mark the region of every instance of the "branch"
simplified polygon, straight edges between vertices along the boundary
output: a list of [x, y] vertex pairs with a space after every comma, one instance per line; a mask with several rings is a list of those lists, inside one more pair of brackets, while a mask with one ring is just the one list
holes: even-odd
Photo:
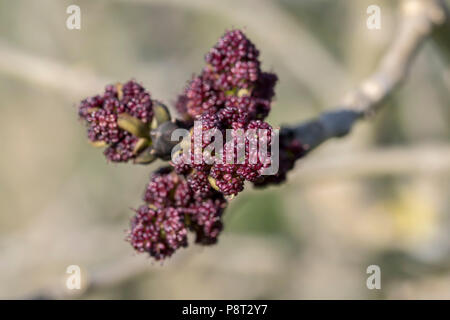
[[319, 118], [297, 126], [284, 128], [284, 130], [293, 131], [296, 138], [306, 145], [309, 152], [329, 138], [345, 136], [349, 133], [356, 120], [369, 117], [376, 113], [385, 99], [398, 87], [407, 76], [415, 56], [422, 44], [432, 33], [435, 29], [448, 23], [448, 11], [443, 0], [404, 0], [399, 7], [400, 23], [398, 31], [392, 43], [380, 63], [376, 71], [345, 97], [340, 105], [340, 110], [323, 113]]
[[349, 133], [354, 123], [364, 115], [362, 112], [356, 110], [346, 109], [322, 113], [318, 119], [312, 120], [294, 127], [283, 126], [281, 130], [284, 132], [292, 132], [294, 135], [288, 135], [294, 137], [301, 142], [305, 149], [309, 152], [328, 139], [335, 137], [343, 137]]

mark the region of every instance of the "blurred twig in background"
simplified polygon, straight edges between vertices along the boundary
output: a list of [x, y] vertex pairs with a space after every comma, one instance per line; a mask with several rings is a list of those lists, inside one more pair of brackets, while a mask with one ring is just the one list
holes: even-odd
[[448, 22], [448, 10], [443, 0], [403, 0], [399, 8], [399, 27], [391, 45], [387, 50], [381, 62], [375, 72], [353, 91], [348, 94], [339, 106], [342, 110], [324, 113], [316, 120], [290, 128], [298, 138], [309, 146], [310, 151], [323, 142], [334, 137], [342, 137], [349, 133], [356, 120], [374, 114], [382, 103], [405, 78], [409, 71], [412, 62], [420, 46], [432, 33], [435, 29], [444, 25]]
[[91, 72], [74, 68], [50, 59], [36, 56], [27, 53], [10, 46], [4, 42], [0, 42], [0, 70], [4, 73], [30, 82], [36, 85], [49, 87], [76, 96], [91, 94], [92, 88], [102, 88], [108, 80]]
[[436, 28], [447, 25], [448, 15], [446, 6], [443, 0], [405, 0], [400, 4], [399, 13], [399, 23], [398, 30], [391, 45], [387, 50], [376, 71], [367, 79], [360, 84], [357, 89], [347, 95], [341, 104], [342, 107], [350, 108], [360, 110], [367, 115], [375, 113], [381, 102], [404, 80], [408, 73], [412, 62], [422, 44], [431, 34]]

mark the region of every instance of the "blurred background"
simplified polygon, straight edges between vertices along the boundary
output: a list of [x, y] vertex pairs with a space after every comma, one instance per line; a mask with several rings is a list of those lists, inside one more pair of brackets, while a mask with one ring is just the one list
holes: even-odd
[[[227, 28], [242, 28], [261, 51], [262, 69], [278, 73], [277, 95], [268, 121], [275, 126], [305, 121], [337, 105], [346, 92], [371, 73], [392, 39], [398, 24], [396, 13], [397, 1], [367, 0], [279, 0], [215, 1], [203, 0], [65, 1], [0, 0], [0, 298], [44, 297], [98, 299], [369, 299], [450, 298], [450, 89], [450, 70], [447, 58], [431, 39], [423, 46], [404, 85], [391, 96], [380, 113], [371, 121], [358, 124], [349, 137], [329, 141], [298, 163], [285, 185], [255, 191], [249, 187], [230, 203], [225, 215], [225, 229], [217, 245], [210, 247], [189, 246], [161, 264], [135, 253], [124, 239], [133, 207], [137, 207], [150, 174], [160, 163], [144, 166], [107, 163], [101, 152], [88, 144], [84, 127], [77, 119], [77, 105], [81, 99], [101, 92], [106, 84], [135, 78], [150, 90], [153, 97], [172, 105], [192, 74], [201, 70], [204, 55]], [[66, 267], [79, 264], [83, 274], [82, 290], [65, 291]], [[81, 7], [81, 30], [66, 29], [67, 8], [71, 3]], [[372, 3], [381, 7], [381, 30], [368, 30], [366, 9]], [[371, 264], [381, 267], [381, 290], [370, 290], [366, 287], [367, 269]]]

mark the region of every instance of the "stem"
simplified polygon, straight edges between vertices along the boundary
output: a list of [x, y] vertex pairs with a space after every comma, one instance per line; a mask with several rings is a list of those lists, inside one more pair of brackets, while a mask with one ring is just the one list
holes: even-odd
[[448, 10], [443, 0], [403, 0], [399, 8], [400, 20], [399, 28], [393, 41], [373, 74], [364, 81], [355, 89], [346, 95], [339, 107], [339, 110], [326, 112], [320, 115], [318, 119], [290, 127], [286, 127], [281, 130], [290, 130], [294, 132], [294, 136], [306, 147], [308, 152], [330, 138], [345, 136], [349, 133], [356, 120], [371, 117], [377, 112], [386, 98], [393, 93], [406, 77], [416, 54], [424, 41], [439, 27], [439, 29], [449, 28], [449, 19]]
[[347, 135], [350, 131], [355, 121], [364, 116], [363, 112], [353, 110], [345, 109], [343, 110], [332, 111], [323, 113], [319, 118], [301, 124], [297, 126], [289, 127], [283, 127], [282, 130], [293, 132], [293, 136], [298, 140], [299, 140], [306, 150], [308, 152], [312, 150], [328, 139], [335, 137], [341, 137]]

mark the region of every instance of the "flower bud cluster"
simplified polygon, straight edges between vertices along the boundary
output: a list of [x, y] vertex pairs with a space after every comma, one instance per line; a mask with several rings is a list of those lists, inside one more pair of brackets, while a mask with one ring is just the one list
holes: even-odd
[[138, 252], [146, 252], [157, 260], [164, 259], [171, 256], [177, 249], [188, 246], [187, 234], [189, 230], [196, 234], [195, 243], [207, 245], [216, 243], [223, 226], [222, 215], [227, 203], [222, 194], [213, 191], [206, 196], [200, 196], [192, 191], [184, 177], [176, 174], [171, 167], [165, 167], [152, 174], [150, 181], [147, 186], [143, 199], [146, 204], [138, 208], [135, 215], [132, 219], [127, 239]]
[[279, 137], [279, 165], [278, 172], [274, 175], [269, 175], [263, 176], [254, 181], [254, 185], [257, 187], [264, 187], [271, 184], [279, 184], [286, 181], [288, 172], [293, 169], [297, 160], [305, 155], [306, 151], [303, 146], [291, 130], [287, 129], [285, 130], [281, 130]]
[[[212, 163], [194, 161], [194, 155], [199, 153], [203, 156], [203, 148], [211, 142], [211, 136], [196, 137], [195, 131], [191, 134], [192, 138], [189, 155], [184, 154], [174, 162], [176, 171], [187, 176], [187, 180], [194, 192], [205, 195], [212, 187], [227, 196], [233, 196], [243, 190], [245, 181], [256, 181], [261, 175], [264, 169], [270, 165], [270, 138], [272, 134], [272, 127], [262, 120], [269, 114], [277, 78], [275, 74], [263, 72], [260, 68], [259, 52], [251, 41], [239, 30], [232, 30], [225, 33], [218, 42], [205, 56], [206, 65], [199, 76], [194, 77], [178, 100], [177, 105], [179, 112], [183, 114], [184, 118], [202, 122], [203, 132], [207, 129], [214, 128], [219, 131], [225, 138], [227, 129], [241, 130], [245, 132], [249, 130], [254, 132], [250, 139], [246, 135], [244, 142], [236, 136], [224, 140], [220, 150], [214, 150], [223, 154], [223, 158], [217, 159]], [[267, 143], [266, 147], [267, 151], [265, 157], [259, 157], [258, 148], [260, 143]], [[235, 153], [238, 147], [243, 147], [243, 157], [237, 158]], [[195, 142], [196, 138], [201, 140], [201, 149], [197, 151]], [[253, 144], [248, 141], [256, 138], [260, 140]], [[261, 136], [259, 129], [265, 130]]]
[[[137, 81], [131, 80], [124, 84], [108, 85], [103, 94], [84, 99], [78, 107], [78, 115], [87, 124], [87, 135], [92, 144], [106, 147], [104, 154], [108, 160], [115, 162], [126, 162], [132, 159], [134, 163], [148, 164], [158, 158], [167, 160], [172, 146], [170, 136], [178, 128], [191, 128], [183, 148], [189, 151], [175, 153], [170, 166], [162, 168], [153, 173], [143, 196], [144, 204], [136, 209], [126, 238], [137, 252], [145, 252], [157, 260], [168, 258], [179, 249], [188, 245], [188, 231], [195, 233], [195, 242], [202, 245], [215, 244], [223, 228], [222, 216], [228, 200], [243, 190], [245, 181], [250, 181], [257, 187], [280, 183], [286, 180], [286, 174], [305, 153], [304, 148], [291, 129], [282, 130], [279, 136], [279, 171], [273, 175], [264, 175], [264, 171], [271, 166], [272, 145], [275, 131], [264, 119], [268, 116], [275, 93], [274, 89], [278, 79], [275, 74], [262, 71], [258, 50], [241, 30], [232, 30], [225, 33], [218, 42], [205, 56], [206, 65], [199, 75], [193, 77], [176, 103], [176, 108], [183, 117], [183, 121], [173, 120], [168, 110], [162, 103], [151, 99], [150, 95]], [[213, 144], [213, 150], [207, 150]]]
[[104, 153], [107, 159], [114, 162], [125, 162], [136, 157], [137, 153], [136, 147], [140, 137], [126, 130], [120, 126], [120, 120], [121, 115], [125, 115], [140, 124], [147, 125], [152, 121], [153, 113], [152, 102], [150, 94], [138, 83], [134, 80], [130, 80], [124, 84], [110, 85], [106, 86], [105, 91], [103, 95], [97, 95], [83, 100], [80, 104], [78, 109], [80, 118], [84, 120], [87, 125], [87, 132], [89, 140], [95, 145], [100, 146], [106, 146]]

